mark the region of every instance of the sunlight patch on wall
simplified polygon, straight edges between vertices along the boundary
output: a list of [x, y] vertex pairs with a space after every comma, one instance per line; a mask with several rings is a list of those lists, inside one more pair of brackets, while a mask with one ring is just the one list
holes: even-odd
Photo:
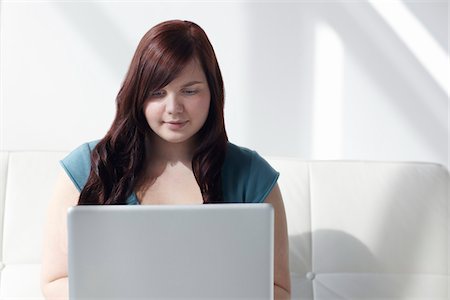
[[312, 159], [339, 159], [342, 154], [342, 136], [343, 124], [342, 115], [343, 109], [342, 105], [343, 85], [343, 58], [344, 53], [342, 41], [333, 28], [323, 23], [319, 23], [316, 28], [315, 35], [315, 46], [316, 50], [315, 54], [314, 71], [314, 91], [312, 125], [313, 123], [312, 149], [311, 153]]
[[368, 0], [372, 6], [394, 31], [410, 50], [437, 83], [444, 91], [449, 96], [449, 91], [450, 65], [449, 56], [446, 52], [432, 36], [428, 31], [400, 0], [378, 1]]

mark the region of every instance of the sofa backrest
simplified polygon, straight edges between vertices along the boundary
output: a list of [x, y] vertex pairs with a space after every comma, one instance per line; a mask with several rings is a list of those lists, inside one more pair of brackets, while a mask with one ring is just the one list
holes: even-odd
[[[293, 299], [447, 299], [449, 281], [449, 251], [448, 194], [449, 180], [448, 171], [440, 165], [428, 163], [346, 161], [304, 161], [292, 159], [265, 157], [273, 167], [281, 173], [279, 183], [284, 199], [288, 223], [290, 250], [290, 265]], [[41, 299], [40, 284], [40, 260], [42, 245], [42, 230], [45, 213], [60, 166], [58, 162], [67, 153], [63, 152], [1, 152], [0, 213], [1, 229], [0, 299]]]

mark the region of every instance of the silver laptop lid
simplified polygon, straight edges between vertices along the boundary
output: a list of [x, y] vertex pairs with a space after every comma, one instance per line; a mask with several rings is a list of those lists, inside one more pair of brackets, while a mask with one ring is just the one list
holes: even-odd
[[273, 228], [274, 224], [273, 207], [269, 204], [212, 204], [208, 205], [76, 206], [68, 210], [68, 255], [69, 289], [70, 299], [96, 299], [100, 298], [119, 299], [209, 298], [222, 299], [273, 299]]

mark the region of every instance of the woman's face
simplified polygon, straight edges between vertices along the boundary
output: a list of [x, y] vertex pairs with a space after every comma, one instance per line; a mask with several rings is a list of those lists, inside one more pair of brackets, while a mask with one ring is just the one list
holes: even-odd
[[147, 98], [144, 104], [144, 112], [147, 122], [154, 133], [162, 139], [171, 143], [180, 143], [188, 141], [201, 129], [207, 118], [210, 104], [210, 92], [206, 77], [199, 63], [196, 59], [192, 59], [175, 79], [163, 88], [155, 92]]

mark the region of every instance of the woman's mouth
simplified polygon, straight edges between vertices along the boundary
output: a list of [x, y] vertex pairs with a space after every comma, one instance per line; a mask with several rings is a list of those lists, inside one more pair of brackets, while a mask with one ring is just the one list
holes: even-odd
[[168, 126], [170, 129], [175, 130], [183, 128], [188, 122], [189, 121], [180, 121], [176, 120], [178, 121], [164, 121], [164, 124]]

